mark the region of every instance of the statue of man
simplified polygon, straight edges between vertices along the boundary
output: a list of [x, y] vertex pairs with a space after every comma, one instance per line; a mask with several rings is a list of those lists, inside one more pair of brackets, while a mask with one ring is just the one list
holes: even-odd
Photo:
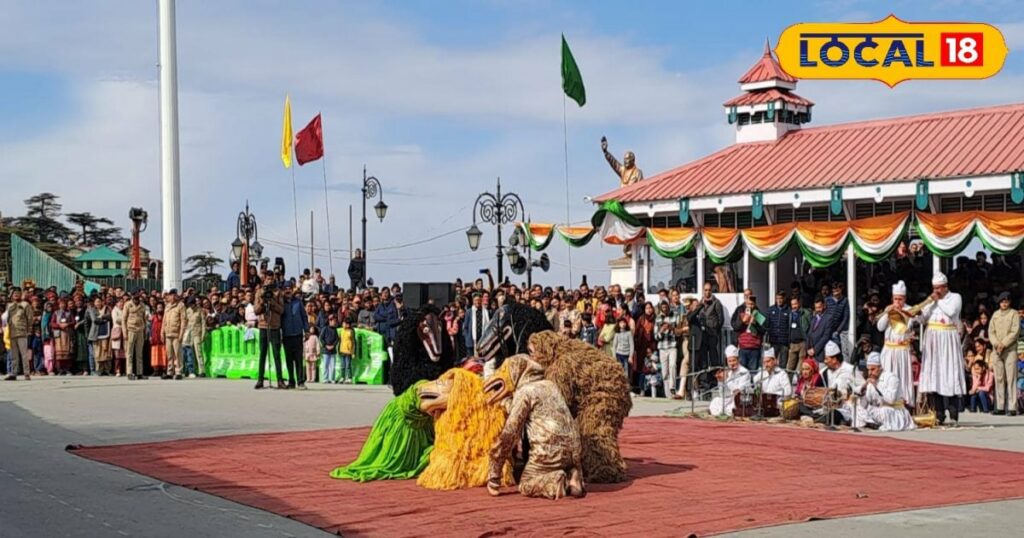
[[602, 137], [601, 142], [601, 147], [605, 157], [610, 166], [620, 178], [620, 187], [624, 187], [638, 182], [643, 179], [643, 172], [635, 165], [635, 156], [632, 151], [628, 151], [624, 154], [623, 163], [620, 163], [612, 154], [608, 152], [608, 143], [606, 137]]

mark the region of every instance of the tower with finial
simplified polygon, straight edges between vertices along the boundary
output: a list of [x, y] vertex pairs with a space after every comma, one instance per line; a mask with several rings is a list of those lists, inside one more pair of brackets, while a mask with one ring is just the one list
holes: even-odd
[[794, 93], [798, 81], [783, 70], [772, 52], [769, 42], [766, 38], [764, 54], [738, 81], [744, 93], [725, 102], [724, 105], [729, 123], [736, 127], [736, 143], [780, 140], [789, 131], [799, 129], [801, 125], [810, 121], [813, 102]]

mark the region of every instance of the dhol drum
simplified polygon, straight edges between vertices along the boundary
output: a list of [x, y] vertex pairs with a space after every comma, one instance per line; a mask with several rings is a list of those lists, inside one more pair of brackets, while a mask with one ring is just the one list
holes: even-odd
[[813, 409], [817, 409], [824, 406], [830, 390], [824, 387], [812, 387], [804, 391], [803, 400], [804, 405]]
[[761, 417], [767, 418], [780, 417], [780, 412], [779, 397], [774, 394], [761, 394], [759, 403], [757, 397], [751, 394], [739, 392], [734, 397], [734, 417], [741, 417], [745, 418], [758, 416], [759, 412]]

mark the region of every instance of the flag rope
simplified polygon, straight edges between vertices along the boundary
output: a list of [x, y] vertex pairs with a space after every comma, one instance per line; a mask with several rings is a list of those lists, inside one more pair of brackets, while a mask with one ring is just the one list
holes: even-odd
[[[328, 248], [328, 255], [330, 275], [334, 275], [333, 262], [333, 252], [331, 234], [330, 214], [329, 209], [328, 190], [328, 186], [326, 170], [326, 156], [321, 158], [322, 166], [325, 196], [324, 200], [327, 226]], [[311, 273], [314, 269], [312, 266], [310, 269]]]
[[[569, 168], [568, 153], [567, 130], [567, 123], [566, 102], [567, 98], [562, 91], [563, 101], [563, 129], [564, 157], [566, 196], [566, 223], [571, 222], [570, 213], [570, 205]], [[569, 281], [570, 285], [573, 281], [572, 260], [572, 246], [567, 244]]]
[[295, 168], [294, 166], [290, 166], [293, 191], [293, 211], [295, 231], [296, 249], [296, 269], [301, 268], [300, 251], [299, 245], [300, 245], [299, 229], [297, 213], [297, 196], [296, 189]]

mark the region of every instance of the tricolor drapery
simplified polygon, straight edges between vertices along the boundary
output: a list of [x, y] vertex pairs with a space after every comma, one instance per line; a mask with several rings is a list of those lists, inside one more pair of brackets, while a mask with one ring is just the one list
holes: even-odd
[[534, 250], [544, 250], [556, 233], [573, 246], [584, 246], [596, 235], [606, 243], [619, 245], [646, 241], [660, 256], [674, 258], [690, 252], [700, 240], [708, 257], [715, 263], [738, 260], [746, 249], [755, 260], [766, 261], [778, 259], [795, 242], [807, 261], [814, 267], [825, 267], [838, 262], [851, 243], [858, 258], [870, 263], [881, 261], [891, 255], [912, 225], [932, 253], [944, 257], [954, 256], [963, 250], [974, 236], [993, 252], [1005, 255], [1016, 252], [1024, 246], [1024, 213], [975, 211], [939, 214], [906, 212], [849, 221], [787, 223], [741, 229], [732, 228], [646, 227], [614, 200], [604, 203], [593, 216], [590, 227], [529, 223], [517, 223]]

